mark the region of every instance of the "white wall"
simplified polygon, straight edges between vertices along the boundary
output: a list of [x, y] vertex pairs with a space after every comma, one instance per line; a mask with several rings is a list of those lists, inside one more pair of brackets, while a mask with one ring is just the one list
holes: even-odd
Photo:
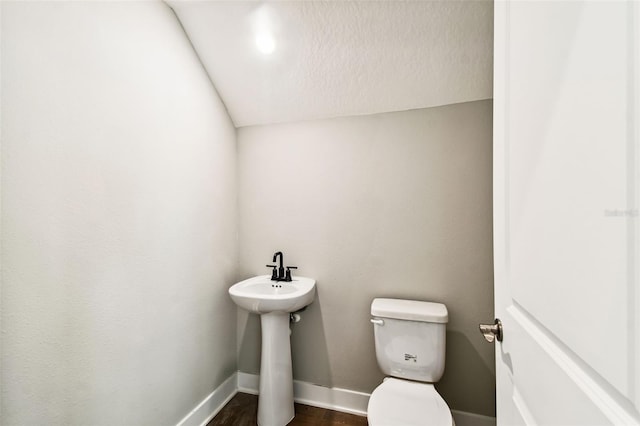
[[[240, 277], [270, 272], [265, 266], [275, 251], [283, 250], [286, 265], [297, 265], [299, 274], [317, 279], [318, 297], [292, 331], [294, 378], [322, 385], [370, 392], [383, 380], [375, 359], [372, 328], [369, 322], [370, 303], [374, 297], [393, 297], [444, 302], [449, 310], [446, 372], [438, 387], [452, 409], [494, 416], [494, 346], [486, 344], [477, 329], [478, 322], [493, 320], [492, 209], [492, 105], [489, 100], [421, 110], [238, 129], [240, 236]], [[255, 374], [259, 369], [259, 318], [239, 311], [239, 370]]]
[[2, 2], [2, 412], [2, 425], [151, 425], [174, 424], [236, 369], [235, 324], [236, 308], [225, 293], [237, 266], [235, 170], [235, 130], [172, 11], [162, 2]]

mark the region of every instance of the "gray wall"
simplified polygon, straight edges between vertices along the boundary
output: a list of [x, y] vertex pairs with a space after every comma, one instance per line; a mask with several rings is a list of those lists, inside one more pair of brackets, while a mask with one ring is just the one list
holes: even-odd
[[152, 425], [175, 424], [236, 370], [235, 331], [236, 309], [227, 294], [228, 285], [234, 281], [237, 264], [235, 130], [172, 11], [163, 2], [2, 2], [2, 347], [2, 425]]
[[[269, 272], [265, 266], [275, 251], [283, 250], [286, 264], [299, 266], [298, 274], [317, 279], [317, 298], [294, 327], [292, 341], [295, 379], [322, 385], [371, 392], [384, 378], [376, 364], [369, 310], [373, 297], [391, 297], [442, 302], [450, 309], [445, 376], [437, 386], [451, 408], [491, 416], [495, 415], [494, 346], [485, 343], [477, 330], [477, 323], [493, 319], [492, 208], [492, 102], [481, 101], [422, 110], [238, 129], [240, 241], [240, 279]], [[239, 370], [251, 373], [259, 372], [259, 317], [238, 310]]]

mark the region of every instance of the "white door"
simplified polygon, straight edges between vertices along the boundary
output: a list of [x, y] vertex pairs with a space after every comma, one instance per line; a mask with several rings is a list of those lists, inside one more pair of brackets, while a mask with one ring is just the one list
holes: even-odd
[[640, 248], [638, 207], [640, 180], [640, 2], [636, 1], [495, 1], [494, 145], [495, 311], [503, 326], [503, 341], [496, 344], [497, 380], [497, 420], [499, 425], [573, 425], [640, 424]]

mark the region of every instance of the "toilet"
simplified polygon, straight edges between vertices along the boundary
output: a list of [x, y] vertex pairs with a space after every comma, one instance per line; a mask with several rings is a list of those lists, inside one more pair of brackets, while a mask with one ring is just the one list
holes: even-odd
[[370, 426], [416, 426], [420, 425], [439, 426], [454, 426], [451, 411], [444, 400], [435, 389], [434, 384], [443, 376], [445, 360], [445, 335], [448, 312], [445, 304], [399, 299], [375, 298], [371, 306], [371, 321], [374, 325], [376, 355], [378, 364], [383, 373], [388, 376], [373, 392], [369, 400], [367, 417]]

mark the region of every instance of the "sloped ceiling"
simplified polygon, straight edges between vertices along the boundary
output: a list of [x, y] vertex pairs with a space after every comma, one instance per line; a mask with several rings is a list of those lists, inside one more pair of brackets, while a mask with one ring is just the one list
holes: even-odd
[[[414, 109], [491, 98], [492, 86], [493, 3], [489, 1], [289, 1], [270, 2], [166, 0], [177, 15], [237, 127], [350, 115], [357, 115]], [[273, 35], [275, 50], [270, 54], [263, 54], [255, 47], [258, 33]]]

